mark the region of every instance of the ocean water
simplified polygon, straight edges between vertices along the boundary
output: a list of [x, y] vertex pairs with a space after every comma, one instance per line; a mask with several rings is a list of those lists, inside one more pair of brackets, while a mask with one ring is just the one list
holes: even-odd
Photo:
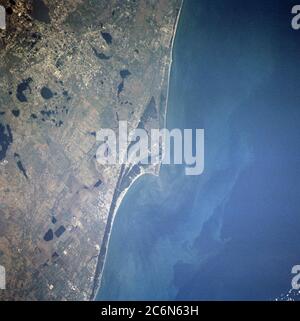
[[184, 176], [184, 166], [163, 166], [159, 177], [144, 176], [134, 184], [124, 199], [115, 219], [100, 291], [96, 300], [174, 300], [178, 299], [241, 300], [273, 300], [291, 288], [291, 267], [300, 263], [300, 106], [299, 102], [300, 96], [300, 33], [291, 29], [291, 9], [294, 3], [286, 0], [256, 0], [247, 2], [236, 0], [185, 0], [174, 47], [174, 60], [170, 82], [170, 96], [167, 122], [168, 128], [205, 128], [205, 172], [199, 177]]

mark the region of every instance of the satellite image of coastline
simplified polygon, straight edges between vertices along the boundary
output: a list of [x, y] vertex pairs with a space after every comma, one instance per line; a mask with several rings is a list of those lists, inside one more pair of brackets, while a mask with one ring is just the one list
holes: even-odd
[[1, 0], [0, 4], [7, 9], [7, 29], [0, 32], [0, 131], [1, 139], [0, 162], [0, 264], [6, 268], [6, 290], [0, 292], [0, 298], [4, 300], [88, 300], [93, 298], [98, 287], [112, 216], [124, 193], [134, 179], [142, 173], [157, 173], [157, 166], [127, 168], [123, 166], [106, 167], [98, 165], [95, 158], [96, 148], [96, 132], [101, 128], [117, 128], [119, 120], [127, 120], [130, 127], [160, 127], [164, 122], [172, 43], [181, 2], [172, 0], [154, 0], [128, 1], [66, 0], [62, 1], [32, 0], [5, 1]]
[[[61, 0], [0, 0], [0, 301], [97, 301], [95, 305], [115, 301], [193, 302], [208, 301], [300, 301], [300, 109], [300, 6], [289, 0]], [[166, 157], [163, 141], [168, 139], [170, 155]], [[164, 134], [151, 146], [157, 132]], [[109, 304], [108, 313], [119, 313]], [[127, 125], [125, 142], [123, 128], [125, 121]]]

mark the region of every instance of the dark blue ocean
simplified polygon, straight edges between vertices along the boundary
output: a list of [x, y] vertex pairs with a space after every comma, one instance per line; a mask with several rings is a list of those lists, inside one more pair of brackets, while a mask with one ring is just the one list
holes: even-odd
[[118, 212], [113, 227], [101, 288], [97, 300], [160, 300], [165, 299], [256, 300], [272, 300], [287, 292], [291, 287], [291, 268], [300, 262], [300, 32], [291, 28], [291, 9], [295, 2], [286, 0], [256, 0], [252, 1], [230, 0], [185, 0], [174, 47], [174, 61], [171, 75], [168, 114], [168, 128], [205, 128], [205, 172], [199, 177], [184, 176], [184, 166], [162, 166], [160, 177], [144, 176], [135, 183], [126, 196]]

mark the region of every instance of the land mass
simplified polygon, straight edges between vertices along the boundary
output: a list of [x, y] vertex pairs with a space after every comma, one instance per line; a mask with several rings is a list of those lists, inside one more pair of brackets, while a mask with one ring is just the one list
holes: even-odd
[[111, 228], [116, 210], [129, 187], [136, 178], [145, 173], [158, 174], [160, 163], [147, 166], [137, 165], [122, 165], [106, 166], [98, 164], [95, 156], [99, 144], [96, 140], [96, 132], [102, 128], [118, 129], [118, 120], [128, 120], [129, 130], [137, 128], [160, 128], [164, 126], [166, 110], [172, 46], [182, 0], [97, 1], [93, 0], [30, 0], [9, 1], [0, 0], [7, 12], [7, 29], [0, 32], [0, 264], [6, 268], [6, 290], [0, 291], [0, 300], [89, 300], [94, 298], [100, 284]]

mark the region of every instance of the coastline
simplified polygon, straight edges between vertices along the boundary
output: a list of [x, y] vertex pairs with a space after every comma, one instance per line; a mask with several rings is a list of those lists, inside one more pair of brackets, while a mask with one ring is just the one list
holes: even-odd
[[166, 105], [164, 119], [164, 126], [166, 129], [167, 123], [167, 117], [169, 101], [170, 83], [171, 74], [172, 70], [173, 62], [173, 53], [174, 45], [176, 37], [179, 21], [181, 16], [182, 10], [184, 4], [184, 0], [182, 0], [181, 3], [177, 17], [175, 22], [173, 35], [172, 37], [171, 44], [170, 49], [171, 47], [170, 57], [170, 61], [168, 73], [167, 82], [167, 90]]
[[[135, 176], [128, 187], [121, 191], [118, 188], [123, 178], [124, 164], [121, 168], [119, 178], [110, 209], [104, 236], [98, 258], [96, 270], [92, 292], [90, 300], [94, 302], [101, 287], [103, 273], [107, 258], [107, 252], [110, 241], [112, 229], [116, 215], [121, 204], [126, 195], [129, 190], [137, 180], [143, 176], [148, 175], [159, 176], [161, 164], [159, 164], [157, 171], [152, 173], [146, 172], [141, 171], [137, 176]], [[166, 97], [166, 103], [164, 115], [164, 128], [167, 124], [167, 117], [169, 98], [170, 84], [170, 80], [173, 62], [173, 51], [179, 22], [184, 2], [184, 0], [182, 0], [180, 5], [174, 25], [172, 37], [170, 44], [170, 60], [166, 80], [166, 87], [167, 92]]]

